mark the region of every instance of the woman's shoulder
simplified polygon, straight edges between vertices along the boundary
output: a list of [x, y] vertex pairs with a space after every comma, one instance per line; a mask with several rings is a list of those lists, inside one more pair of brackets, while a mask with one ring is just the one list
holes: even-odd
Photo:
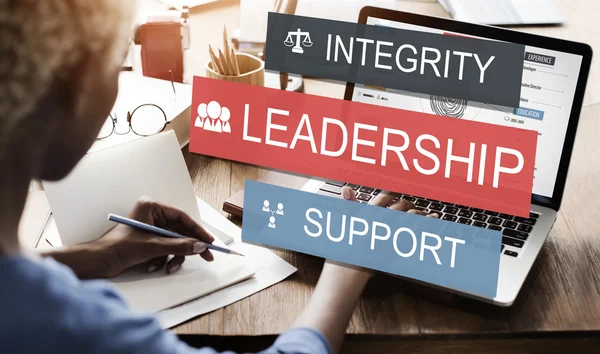
[[102, 318], [123, 311], [126, 306], [106, 282], [82, 282], [66, 267], [50, 259], [38, 259], [21, 256], [0, 257], [0, 293], [0, 332], [10, 334], [7, 341], [0, 342], [0, 352], [9, 348], [13, 349], [18, 348], [27, 353], [49, 346], [51, 347], [76, 343], [76, 337], [83, 338], [91, 334], [98, 323], [102, 322]]

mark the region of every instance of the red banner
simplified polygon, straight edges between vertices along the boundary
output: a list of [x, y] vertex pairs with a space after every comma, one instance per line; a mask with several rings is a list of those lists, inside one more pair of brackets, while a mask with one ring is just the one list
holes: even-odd
[[534, 168], [537, 132], [366, 104], [204, 78], [194, 77], [190, 141], [191, 152], [312, 176], [342, 181], [525, 217], [529, 217]]

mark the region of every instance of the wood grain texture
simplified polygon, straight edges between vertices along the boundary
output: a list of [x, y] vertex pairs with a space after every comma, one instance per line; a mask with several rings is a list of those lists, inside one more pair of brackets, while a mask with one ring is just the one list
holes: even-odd
[[[264, 64], [261, 60], [245, 53], [236, 53], [236, 59], [239, 65], [240, 73], [238, 76], [232, 75], [223, 75], [215, 71], [212, 66], [212, 62], [209, 60], [206, 64], [206, 77], [210, 78], [245, 84], [248, 84], [258, 86], [264, 86], [264, 77], [265, 73]], [[223, 63], [226, 57], [220, 59]]]
[[[593, 61], [579, 130], [561, 212], [549, 237], [531, 271], [515, 304], [509, 308], [501, 308], [469, 300], [462, 300], [452, 307], [411, 293], [405, 281], [378, 275], [368, 285], [355, 311], [348, 329], [349, 336], [343, 352], [387, 352], [444, 353], [449, 352], [472, 353], [511, 353], [524, 348], [529, 353], [564, 352], [598, 352], [600, 329], [600, 239], [597, 212], [600, 208], [600, 140], [596, 137], [600, 131], [600, 103], [600, 77], [598, 62]], [[287, 280], [225, 308], [206, 315], [175, 328], [177, 334], [199, 334], [198, 342], [205, 345], [221, 340], [228, 345], [221, 349], [229, 349], [232, 343], [244, 350], [254, 340], [263, 340], [262, 348], [266, 347], [275, 336], [289, 327], [307, 303], [320, 273], [323, 261], [310, 256], [284, 251], [275, 252], [298, 268], [298, 272]], [[198, 195], [219, 211], [224, 200], [242, 188], [246, 179], [256, 180], [267, 173], [266, 169], [187, 153], [186, 160]], [[191, 12], [192, 46], [190, 54], [195, 63], [187, 69], [198, 75], [204, 75], [204, 64], [209, 59], [205, 47], [219, 45], [221, 32], [211, 30], [225, 25], [229, 28], [237, 28], [239, 21], [239, 2], [227, 0]], [[566, 20], [565, 26], [523, 27], [518, 30], [555, 37], [587, 42], [600, 53], [600, 29], [595, 18], [600, 11], [600, 2], [593, 0], [556, 0]], [[337, 98], [343, 98], [344, 85], [336, 82], [311, 79], [305, 79], [305, 93]], [[448, 17], [437, 2], [398, 1], [396, 9], [444, 17]], [[243, 336], [250, 336], [247, 342], [240, 341]], [[203, 335], [220, 335], [226, 337], [207, 337]]]
[[[593, 211], [600, 209], [600, 200], [596, 181], [600, 180], [600, 167], [588, 159], [600, 157], [600, 144], [595, 137], [600, 128], [600, 104], [584, 108], [563, 208], [548, 239], [532, 269], [516, 302], [512, 307], [502, 308], [462, 298], [454, 307], [423, 299], [408, 291], [406, 281], [381, 275], [376, 276], [368, 285], [355, 311], [348, 329], [349, 334], [398, 336], [431, 335], [475, 336], [486, 335], [526, 335], [543, 332], [575, 332], [590, 331], [600, 334], [600, 238], [593, 227], [597, 222]], [[231, 336], [275, 335], [287, 329], [306, 305], [320, 273], [323, 261], [314, 257], [285, 251], [275, 252], [300, 270], [287, 280], [230, 306], [178, 327], [175, 332], [182, 334], [215, 334]], [[198, 194], [217, 209], [227, 196], [241, 189], [246, 179], [259, 179], [267, 170], [253, 166], [186, 153], [186, 159]]]

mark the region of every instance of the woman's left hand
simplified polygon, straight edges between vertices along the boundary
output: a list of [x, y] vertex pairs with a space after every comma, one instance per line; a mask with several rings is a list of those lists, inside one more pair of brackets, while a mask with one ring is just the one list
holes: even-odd
[[[47, 255], [68, 266], [81, 278], [104, 278], [117, 276], [127, 269], [144, 263], [149, 273], [165, 268], [167, 273], [171, 274], [179, 269], [186, 256], [198, 255], [209, 262], [213, 260], [213, 256], [204, 244], [214, 242], [214, 237], [204, 228], [183, 211], [174, 207], [154, 202], [145, 196], [138, 201], [127, 217], [155, 226], [168, 229], [188, 237], [184, 239], [165, 238], [119, 224], [98, 239], [90, 242], [49, 252]], [[169, 260], [170, 255], [174, 256]]]

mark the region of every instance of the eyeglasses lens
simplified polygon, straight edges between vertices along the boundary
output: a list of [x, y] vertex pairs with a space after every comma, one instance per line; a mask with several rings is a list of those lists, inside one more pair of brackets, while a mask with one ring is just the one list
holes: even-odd
[[131, 120], [131, 128], [137, 135], [147, 136], [159, 133], [165, 128], [166, 122], [166, 118], [164, 112], [159, 107], [152, 105], [144, 105], [139, 107], [132, 113]]

